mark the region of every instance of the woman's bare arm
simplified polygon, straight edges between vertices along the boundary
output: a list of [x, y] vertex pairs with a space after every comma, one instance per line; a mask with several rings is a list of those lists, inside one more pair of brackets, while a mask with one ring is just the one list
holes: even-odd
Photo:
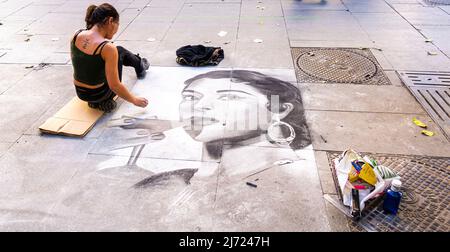
[[118, 67], [118, 52], [116, 46], [111, 43], [107, 43], [104, 47], [102, 51], [102, 56], [105, 61], [105, 72], [108, 84], [112, 91], [125, 100], [137, 106], [146, 107], [148, 103], [146, 99], [141, 97], [137, 97], [130, 93], [126, 86], [121, 83], [119, 78]]

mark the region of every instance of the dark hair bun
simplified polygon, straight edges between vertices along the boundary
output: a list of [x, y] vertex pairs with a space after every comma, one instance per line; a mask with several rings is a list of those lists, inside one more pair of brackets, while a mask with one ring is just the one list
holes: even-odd
[[92, 24], [92, 17], [94, 12], [97, 7], [96, 5], [90, 5], [87, 9], [85, 18], [86, 26], [89, 30], [94, 24]]
[[91, 5], [87, 8], [85, 20], [87, 29], [91, 29], [95, 24], [103, 25], [107, 22], [108, 18], [112, 17], [114, 21], [119, 21], [119, 15], [116, 9], [111, 5], [107, 3], [105, 3], [98, 6], [94, 5]]

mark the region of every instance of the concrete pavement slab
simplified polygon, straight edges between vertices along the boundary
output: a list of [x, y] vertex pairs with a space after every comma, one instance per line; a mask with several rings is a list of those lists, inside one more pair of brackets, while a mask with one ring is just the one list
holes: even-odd
[[421, 0], [385, 0], [387, 3], [392, 4], [417, 4], [421, 3]]
[[363, 29], [369, 36], [373, 40], [390, 42], [400, 40], [407, 40], [413, 43], [420, 41], [424, 38], [417, 30], [412, 27], [404, 27], [406, 28], [397, 27], [395, 28], [396, 25], [392, 25], [395, 27], [383, 27], [379, 25], [370, 26], [372, 25], [367, 25], [362, 27]]
[[43, 62], [50, 64], [54, 64], [63, 65], [68, 64], [70, 60], [70, 55], [71, 54], [62, 52], [63, 53], [57, 52], [52, 52], [54, 53], [50, 53], [49, 56], [43, 59]]
[[8, 20], [10, 18], [17, 20], [37, 20], [51, 12], [53, 10], [60, 6], [58, 5], [37, 5], [31, 4], [15, 12], [8, 16]]
[[174, 23], [177, 24], [184, 24], [189, 23], [198, 25], [205, 24], [216, 25], [227, 24], [234, 25], [238, 23], [238, 18], [240, 14], [240, 3], [209, 4], [205, 3], [193, 3], [184, 5], [177, 17]]
[[1, 2], [0, 5], [0, 18], [2, 18], [6, 17], [23, 8], [33, 3], [32, 2], [31, 0], [29, 1], [13, 1]]
[[0, 112], [1, 117], [0, 122], [0, 128], [2, 129], [1, 142], [15, 142], [39, 117], [39, 116], [43, 114], [50, 105], [52, 101], [49, 96], [18, 95], [0, 95], [0, 102], [2, 109]]
[[[55, 52], [61, 51], [60, 48], [69, 47], [70, 36], [66, 35], [37, 35], [32, 34], [28, 35], [14, 35], [4, 46], [8, 49], [7, 54], [0, 58], [0, 63], [9, 63], [24, 64], [41, 63]], [[62, 57], [60, 58], [54, 58], [52, 63], [61, 63], [63, 64], [67, 63], [67, 57]], [[23, 53], [25, 52], [34, 52], [32, 53]]]
[[25, 27], [33, 22], [34, 21], [20, 20], [13, 20], [7, 19], [5, 20], [1, 20], [2, 25], [0, 27], [0, 46], [4, 48], [4, 43], [8, 41], [15, 33], [22, 31]]
[[[405, 51], [387, 50], [383, 50], [383, 53], [395, 70], [406, 70], [429, 71], [450, 71], [450, 59], [446, 55], [441, 52], [434, 46], [429, 50]], [[430, 54], [431, 53], [436, 53], [436, 55]]]
[[219, 3], [217, 4], [226, 3], [239, 3], [244, 1], [242, 0], [186, 0], [185, 4], [186, 3], [190, 4], [191, 3]]
[[67, 0], [41, 0], [38, 2], [33, 2], [34, 5], [60, 5], [64, 4]]
[[[60, 191], [54, 189], [59, 187], [70, 179], [85, 159], [93, 140], [72, 139], [54, 136], [49, 137], [29, 136], [23, 136], [16, 142], [2, 158], [1, 167], [2, 192], [1, 199], [18, 197], [24, 199], [27, 193], [36, 194], [44, 193], [52, 194], [50, 193], [58, 194]], [[64, 155], [64, 161], [60, 160]]]
[[[47, 218], [42, 222], [51, 226], [51, 230], [98, 231], [110, 231], [114, 230], [133, 231], [196, 231], [200, 225], [202, 230], [214, 230], [209, 218], [215, 212], [213, 203], [217, 182], [217, 163], [206, 163], [170, 160], [148, 159], [138, 159], [136, 167], [129, 168], [119, 166], [126, 163], [128, 159], [108, 156], [90, 156], [86, 169], [77, 173], [70, 182], [63, 189], [64, 193], [59, 203], [51, 210], [51, 214], [65, 217], [61, 219]], [[176, 175], [169, 177], [157, 179], [143, 187], [134, 188], [135, 184], [154, 175], [186, 168], [198, 169], [188, 184]]]
[[275, 66], [278, 68], [293, 68], [292, 55], [291, 57], [290, 47], [287, 41], [280, 40], [278, 41], [273, 40], [269, 41], [263, 41], [262, 43], [248, 42], [237, 42], [236, 52], [232, 65], [234, 67], [241, 68], [269, 68]]
[[169, 1], [165, 0], [153, 0], [147, 5], [150, 7], [168, 7], [175, 8], [180, 7], [185, 4], [186, 0], [173, 0]]
[[450, 6], [439, 6], [439, 8], [440, 8], [446, 12], [446, 13], [450, 15]]
[[332, 194], [337, 195], [337, 193], [333, 178], [332, 179], [332, 174], [331, 170], [329, 166], [328, 159], [327, 155], [325, 151], [314, 151], [317, 168], [317, 169], [319, 175], [321, 186], [323, 194]]
[[401, 12], [412, 12], [421, 11], [427, 9], [434, 8], [434, 7], [423, 4], [419, 0], [415, 2], [405, 3], [391, 3], [391, 5], [396, 11]]
[[143, 22], [173, 22], [179, 13], [182, 6], [174, 6], [170, 7], [150, 7], [143, 9], [139, 15], [136, 19], [136, 21]]
[[3, 64], [1, 64], [0, 67], [0, 76], [8, 76], [8, 78], [4, 78], [0, 79], [0, 94], [2, 94], [7, 90], [13, 86], [19, 81], [25, 77], [26, 75], [32, 71], [32, 69], [30, 69], [24, 68], [28, 65]]
[[[0, 226], [0, 230], [10, 230], [21, 229], [20, 222], [38, 222], [47, 217], [57, 217], [48, 213], [56, 202], [57, 203], [61, 193], [60, 188], [68, 181], [69, 181], [79, 168], [85, 165], [84, 160], [92, 141], [63, 139], [55, 137], [50, 138], [31, 136], [22, 137], [10, 150], [10, 152], [4, 155], [1, 159], [0, 169], [1, 177], [1, 189], [0, 200], [4, 209], [9, 212], [8, 216], [3, 216]], [[19, 225], [14, 228], [14, 222], [19, 222]], [[65, 156], [64, 161], [60, 160], [61, 156]], [[30, 228], [33, 227], [39, 227], [31, 224]], [[67, 153], [72, 153], [68, 157]]]
[[[225, 24], [219, 25], [206, 25], [203, 27], [196, 26], [175, 24], [168, 30], [164, 37], [164, 41], [169, 43], [178, 42], [182, 45], [197, 44], [202, 44], [206, 46], [212, 46], [211, 44], [219, 46], [227, 42], [235, 44], [237, 38], [237, 34], [238, 26]], [[221, 36], [217, 35], [222, 31], [227, 32], [225, 36]], [[205, 43], [205, 41], [212, 41], [209, 43]]]
[[[126, 14], [128, 9], [133, 9], [128, 6], [130, 6], [130, 2], [124, 2], [122, 3], [118, 1], [119, 2], [114, 3], [113, 5], [119, 13], [120, 16], [124, 15], [128, 15]], [[132, 15], [131, 12], [130, 15]]]
[[450, 39], [450, 26], [416, 26], [423, 35], [427, 38], [432, 40], [432, 42], [431, 43], [435, 45], [448, 56], [450, 55], [450, 45], [448, 42]]
[[293, 40], [302, 40], [323, 41], [327, 40], [338, 41], [353, 41], [353, 39], [346, 34], [354, 34], [354, 38], [358, 41], [365, 41], [368, 37], [362, 30], [358, 28], [353, 29], [345, 26], [339, 27], [335, 27], [335, 28], [323, 26], [320, 28], [313, 30], [308, 30], [305, 28], [301, 28], [288, 24], [287, 26], [289, 38]]
[[[348, 220], [346, 216], [342, 214], [343, 213], [339, 210], [329, 202], [325, 199], [325, 207], [329, 223], [330, 223], [330, 229], [334, 232], [350, 232], [350, 228], [348, 226]], [[340, 202], [336, 195], [330, 195], [331, 199], [332, 197], [336, 202]]]
[[[329, 150], [342, 151], [348, 148], [352, 148], [358, 151], [365, 152], [384, 153], [441, 156], [449, 156], [450, 152], [447, 147], [448, 142], [439, 129], [428, 116], [421, 115], [376, 113], [337, 112], [323, 111], [311, 111], [307, 110], [306, 113], [308, 122], [310, 126], [313, 143], [315, 150]], [[432, 137], [428, 137], [421, 134], [421, 129], [412, 122], [412, 117], [416, 117], [420, 120], [427, 123], [429, 129], [437, 134]]]
[[212, 4], [197, 2], [199, 3], [195, 3], [185, 4], [181, 10], [179, 14], [180, 17], [203, 17], [207, 16], [226, 17], [230, 18], [233, 17], [239, 17], [240, 13], [241, 4], [237, 2], [232, 2], [216, 4]]
[[[33, 34], [49, 34], [53, 35], [58, 34], [73, 34], [79, 29], [85, 27], [85, 21], [84, 23], [85, 13], [50, 13], [25, 28], [29, 30], [26, 32]], [[64, 22], [61, 21], [64, 20]]]
[[6, 142], [0, 142], [0, 157], [2, 157], [8, 150], [13, 144], [14, 143]]
[[286, 40], [288, 37], [287, 32], [284, 21], [283, 17], [265, 17], [261, 18], [255, 17], [246, 17], [245, 19], [241, 17], [238, 32], [238, 40], [241, 42], [252, 42], [256, 39], [261, 39], [264, 41], [273, 41]]
[[344, 5], [350, 12], [355, 13], [370, 13], [374, 12], [389, 13], [393, 13], [394, 11], [385, 1], [381, 0], [343, 0]]
[[391, 86], [385, 86], [381, 89], [379, 86], [328, 84], [300, 84], [304, 102], [305, 109], [312, 110], [348, 111], [363, 112], [405, 113], [406, 114], [417, 114], [426, 115], [426, 113], [420, 105], [405, 87]]
[[[328, 11], [323, 13], [316, 11], [302, 11], [299, 15], [290, 17], [291, 16], [285, 16], [287, 28], [290, 40], [335, 40], [333, 41], [342, 40], [364, 40], [368, 37], [361, 28], [356, 19], [349, 12], [333, 11]], [[352, 33], [351, 37], [347, 36]]]
[[183, 25], [190, 24], [192, 25], [201, 27], [206, 25], [207, 26], [213, 26], [215, 27], [223, 25], [236, 26], [237, 26], [239, 22], [237, 17], [223, 16], [216, 16], [214, 15], [200, 16], [180, 15], [179, 14], [173, 23], [176, 25]]
[[390, 70], [384, 71], [386, 75], [390, 81], [393, 86], [404, 86], [403, 82], [401, 80], [396, 72], [397, 71]]
[[279, 1], [268, 1], [264, 2], [256, 0], [248, 0], [246, 1], [242, 1], [241, 9], [240, 13], [241, 19], [248, 16], [256, 16], [260, 17], [267, 16], [277, 16], [282, 17], [283, 15], [283, 11], [281, 7], [281, 2]]
[[300, 2], [293, 0], [281, 0], [282, 7], [286, 16], [295, 15], [296, 12], [304, 10], [313, 10], [330, 11], [334, 11], [338, 10], [341, 11], [345, 11], [346, 9], [347, 8], [343, 5], [342, 1], [336, 0], [321, 0], [317, 1], [311, 0], [305, 0]]
[[[126, 24], [130, 23], [133, 20], [139, 16], [143, 11], [143, 10], [136, 8], [126, 8], [120, 11], [118, 9], [120, 20], [119, 18], [119, 22], [120, 26], [127, 26]], [[125, 20], [128, 22], [123, 22]]]
[[426, 7], [419, 5], [407, 5], [402, 4], [398, 5], [393, 5], [394, 7], [400, 14], [402, 16], [414, 25], [450, 25], [450, 16], [443, 10], [439, 8], [435, 7]]
[[3, 232], [16, 232], [20, 231], [24, 232], [35, 231], [46, 231], [41, 223], [42, 219], [48, 216], [55, 218], [59, 217], [55, 215], [51, 215], [47, 213], [47, 207], [51, 206], [52, 203], [44, 202], [42, 198], [40, 203], [33, 202], [29, 203], [32, 199], [31, 197], [27, 199], [0, 199], [0, 204], [3, 206], [0, 210], [0, 230]]
[[142, 10], [140, 14], [136, 17], [135, 21], [141, 23], [151, 23], [155, 22], [166, 23], [170, 23], [174, 21], [178, 14], [179, 10], [175, 10], [171, 8], [157, 7], [154, 8], [150, 7]]
[[370, 29], [374, 30], [382, 28], [387, 29], [391, 28], [394, 29], [407, 29], [412, 28], [408, 21], [404, 19], [396, 13], [352, 13], [352, 16], [356, 19], [363, 29], [368, 30]]
[[151, 0], [134, 0], [136, 1], [131, 1], [130, 6], [129, 4], [128, 8], [138, 8], [142, 9], [144, 8], [151, 3]]
[[[41, 70], [33, 70], [3, 94], [13, 96], [41, 96], [58, 97], [63, 94], [69, 90], [73, 89], [72, 79], [72, 75], [73, 71], [72, 66], [55, 66], [51, 66], [45, 67]], [[52, 100], [55, 98], [51, 98]]]
[[152, 38], [161, 41], [164, 37], [171, 25], [171, 23], [167, 22], [146, 22], [135, 20], [118, 36], [117, 35], [116, 40], [132, 40], [147, 41], [147, 39]]
[[343, 48], [370, 48], [376, 45], [373, 42], [367, 38], [368, 39], [358, 40], [304, 40], [290, 40], [290, 46], [293, 47], [322, 47]]
[[[256, 158], [250, 167], [246, 162], [236, 166], [228, 166], [227, 157], [232, 157], [233, 149], [228, 150], [224, 149], [224, 155], [221, 162], [216, 208], [218, 213], [221, 217], [220, 222], [216, 224], [217, 228], [233, 231], [282, 231], [303, 231], [307, 230], [324, 231], [330, 231], [324, 208], [324, 204], [317, 172], [315, 165], [313, 150], [309, 150], [309, 155], [303, 155], [307, 160], [298, 160], [289, 157], [288, 152], [293, 150], [276, 151], [262, 158]], [[293, 160], [293, 163], [280, 166], [272, 166], [268, 163], [264, 165], [265, 161], [276, 160], [278, 158], [285, 158]], [[245, 168], [258, 170], [267, 165], [268, 169], [249, 177], [245, 177], [250, 171], [245, 172]], [[264, 154], [264, 148], [254, 147], [253, 154]], [[247, 181], [258, 186], [256, 187], [248, 186]], [[241, 160], [234, 158], [235, 164]], [[251, 147], [243, 147], [250, 150]]]
[[[85, 14], [88, 7], [92, 4], [98, 5], [104, 3], [101, 1], [69, 1], [63, 0], [65, 1], [60, 1], [60, 5], [58, 7], [51, 11], [51, 12], [56, 13], [81, 13]], [[119, 13], [120, 13], [126, 8], [130, 5], [131, 0], [127, 3], [120, 3], [120, 1], [114, 0], [110, 1], [107, 1], [111, 4], [116, 8]]]
[[391, 64], [383, 53], [382, 48], [379, 48], [376, 44], [372, 44], [375, 46], [373, 47], [369, 47], [371, 52], [374, 56], [377, 61], [383, 70], [388, 71], [393, 70], [394, 68], [392, 64]]

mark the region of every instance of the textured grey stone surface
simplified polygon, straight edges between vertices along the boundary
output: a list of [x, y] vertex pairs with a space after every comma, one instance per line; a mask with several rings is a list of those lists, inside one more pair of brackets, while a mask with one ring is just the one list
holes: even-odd
[[0, 69], [0, 76], [4, 76], [8, 75], [8, 78], [4, 78], [0, 79], [0, 94], [4, 93], [7, 90], [12, 87], [19, 81], [25, 77], [30, 71], [33, 71], [30, 69], [26, 69], [27, 65], [3, 65]]
[[[311, 129], [314, 148], [318, 150], [330, 150], [341, 151], [350, 148], [363, 152], [422, 155], [441, 156], [449, 157], [450, 151], [447, 147], [448, 142], [437, 126], [428, 115], [399, 114], [381, 113], [331, 112], [333, 111], [312, 111], [308, 110], [306, 114]], [[436, 133], [434, 137], [428, 137], [420, 133], [422, 129], [412, 122], [414, 116], [428, 125], [428, 129]]]
[[[182, 83], [170, 82], [160, 84], [160, 74], [177, 79], [218, 68], [183, 68], [175, 62], [175, 50], [190, 43], [222, 47], [226, 53], [219, 69], [253, 70], [287, 81], [300, 88], [313, 142], [311, 147], [294, 153], [285, 148], [238, 145], [248, 154], [237, 156], [235, 146], [228, 144], [222, 146], [223, 160], [200, 160], [200, 150], [191, 145], [178, 143], [176, 138], [146, 146], [132, 168], [128, 165], [132, 148], [125, 148], [119, 151], [104, 151], [109, 147], [124, 144], [113, 139], [108, 123], [118, 115], [135, 111], [133, 106], [119, 99], [119, 108], [113, 113], [104, 116], [84, 139], [42, 135], [37, 128], [75, 95], [72, 80], [69, 42], [76, 30], [85, 27], [84, 16], [90, 3], [99, 4], [103, 1], [41, 0], [0, 1], [0, 132], [0, 231], [301, 231], [348, 231], [346, 218], [323, 198], [324, 194], [336, 197], [325, 150], [341, 151], [347, 148], [378, 153], [441, 156], [449, 157], [448, 142], [423, 109], [405, 88], [395, 71], [404, 70], [431, 71], [450, 71], [450, 9], [446, 6], [430, 6], [419, 0], [173, 0], [110, 0], [121, 15], [119, 32], [114, 38], [115, 43], [149, 59], [151, 67], [145, 80], [136, 82], [134, 69], [125, 68], [123, 82], [133, 91], [150, 97], [150, 110], [161, 112], [164, 107], [155, 102], [159, 91], [169, 87], [179, 89]], [[290, 47], [331, 47], [370, 48], [393, 85], [380, 87], [352, 85], [297, 84]], [[178, 178], [145, 188], [134, 188], [136, 183], [155, 174], [182, 168], [199, 169], [188, 186]], [[252, 177], [240, 176], [246, 172], [264, 167], [281, 156], [295, 162], [284, 166], [272, 167]], [[412, 122], [413, 116], [423, 120], [436, 135], [426, 138]], [[52, 63], [39, 70], [32, 70], [40, 63]], [[259, 157], [250, 163], [243, 156]], [[228, 31], [224, 38], [216, 35], [221, 31]], [[178, 91], [166, 101], [179, 98]], [[256, 184], [256, 188], [246, 185], [247, 180]]]
[[[313, 110], [348, 111], [373, 112], [396, 113], [426, 114], [426, 112], [409, 92], [406, 87], [390, 86], [382, 88], [374, 86], [346, 85], [334, 84], [312, 84], [310, 85], [302, 85], [301, 88], [306, 109]], [[350, 100], [348, 94], [353, 94]]]
[[49, 96], [18, 95], [0, 95], [0, 106], [3, 108], [0, 112], [0, 128], [3, 130], [0, 138], [0, 142], [15, 142], [27, 130], [29, 126], [37, 120], [41, 114], [43, 114], [53, 100]]

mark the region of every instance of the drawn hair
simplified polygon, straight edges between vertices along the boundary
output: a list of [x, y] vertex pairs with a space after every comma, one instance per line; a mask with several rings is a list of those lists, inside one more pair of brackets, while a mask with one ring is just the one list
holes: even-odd
[[[266, 96], [270, 103], [271, 99], [271, 96], [275, 95], [279, 97], [280, 104], [285, 103], [289, 103], [293, 104], [293, 110], [284, 118], [280, 121], [287, 123], [293, 127], [296, 134], [296, 137], [290, 145], [291, 149], [301, 149], [311, 144], [311, 139], [308, 127], [306, 121], [300, 91], [297, 87], [288, 82], [254, 71], [240, 70], [219, 70], [198, 75], [185, 81], [187, 86], [198, 80], [207, 78], [212, 79], [231, 79], [232, 82], [236, 82], [251, 86]], [[284, 136], [289, 136], [289, 132], [283, 132]], [[269, 111], [272, 106], [268, 103], [268, 107]]]

